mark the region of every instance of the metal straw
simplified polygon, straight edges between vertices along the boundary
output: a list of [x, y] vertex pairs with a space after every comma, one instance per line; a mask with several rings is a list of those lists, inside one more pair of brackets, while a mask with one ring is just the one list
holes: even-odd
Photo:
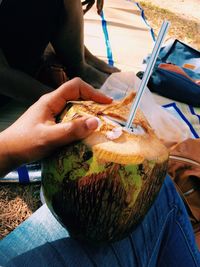
[[156, 41], [150, 58], [145, 71], [141, 82], [137, 93], [135, 98], [132, 104], [130, 114], [129, 112], [129, 117], [125, 126], [125, 128], [130, 128], [132, 125], [137, 109], [139, 105], [146, 86], [148, 82], [153, 69], [160, 50], [161, 46], [166, 35], [170, 24], [167, 20], [163, 21], [163, 22]]

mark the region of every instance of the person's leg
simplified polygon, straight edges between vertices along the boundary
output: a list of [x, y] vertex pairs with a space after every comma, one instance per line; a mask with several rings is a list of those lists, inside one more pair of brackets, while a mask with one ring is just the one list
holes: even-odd
[[5, 0], [0, 6], [0, 46], [8, 62], [11, 67], [33, 75], [39, 66], [44, 50], [54, 33], [59, 20], [59, 15], [62, 3], [63, 0], [28, 0], [30, 1], [22, 0], [17, 1], [15, 0]]
[[[0, 47], [0, 69], [2, 69], [8, 67], [8, 63]], [[10, 98], [4, 95], [0, 94], [0, 107], [2, 107], [10, 101]]]
[[97, 57], [92, 54], [87, 48], [86, 46], [85, 49], [85, 59], [88, 64], [101, 71], [106, 73], [111, 74], [115, 72], [119, 72], [120, 70], [117, 68], [108, 64], [102, 60], [101, 60]]
[[0, 264], [7, 266], [74, 266], [91, 266], [116, 267], [121, 266], [146, 267], [162, 267], [168, 266], [173, 267], [177, 266], [186, 267], [196, 267], [200, 266], [200, 254], [196, 246], [191, 225], [188, 219], [186, 211], [181, 199], [177, 193], [171, 180], [167, 177], [155, 202], [143, 220], [132, 233], [124, 240], [111, 244], [100, 247], [94, 247], [83, 244], [70, 238], [67, 233], [54, 218], [45, 206], [40, 209], [29, 219], [3, 240], [0, 243]]
[[[67, 71], [67, 75], [71, 78], [78, 76], [98, 89], [102, 85], [108, 76], [108, 73], [119, 71], [115, 68], [109, 67], [108, 65], [95, 57], [84, 47], [84, 33], [83, 29], [84, 25], [82, 5], [80, 0], [63, 0], [63, 8], [60, 21], [60, 24], [54, 37], [51, 41], [56, 53], [65, 66]], [[89, 64], [85, 61], [88, 60]]]

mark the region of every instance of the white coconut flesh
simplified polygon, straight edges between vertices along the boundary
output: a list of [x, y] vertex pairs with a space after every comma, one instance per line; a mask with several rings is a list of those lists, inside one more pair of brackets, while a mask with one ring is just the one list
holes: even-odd
[[133, 131], [129, 131], [121, 125], [125, 125], [134, 96], [134, 94], [131, 94], [121, 101], [114, 101], [110, 104], [107, 105], [103, 104], [99, 104], [92, 101], [71, 101], [71, 107], [62, 113], [61, 121], [64, 122], [69, 121], [81, 116], [86, 116], [88, 117], [93, 116], [97, 117], [100, 123], [98, 127], [90, 136], [82, 141], [91, 148], [95, 156], [99, 161], [106, 162], [112, 162], [122, 164], [140, 164], [147, 160], [156, 163], [161, 163], [167, 160], [168, 156], [168, 152], [165, 146], [161, 142], [156, 135], [141, 111], [142, 110], [137, 111], [133, 124]]

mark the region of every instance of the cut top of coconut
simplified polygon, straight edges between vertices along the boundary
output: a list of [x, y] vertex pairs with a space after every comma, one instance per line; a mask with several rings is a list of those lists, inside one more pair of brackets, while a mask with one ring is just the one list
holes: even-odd
[[134, 122], [134, 127], [133, 131], [129, 130], [122, 126], [124, 125], [129, 114], [130, 106], [133, 100], [134, 94], [131, 94], [121, 101], [115, 101], [108, 105], [99, 104], [92, 101], [71, 101], [66, 108], [61, 117], [61, 121], [66, 122], [81, 116], [94, 116], [98, 118], [100, 122], [99, 127], [88, 137], [84, 141], [87, 145], [91, 147], [97, 158], [102, 161], [110, 161], [121, 164], [139, 164], [147, 160], [158, 162], [162, 162], [168, 158], [168, 152], [166, 148], [157, 137], [142, 112], [138, 109]]
[[106, 134], [99, 131], [95, 131], [88, 137], [83, 141], [90, 147], [91, 147], [93, 152], [97, 158], [101, 161], [110, 161], [121, 164], [141, 164], [146, 160], [158, 163], [165, 161], [168, 157], [168, 152], [166, 148], [159, 140], [155, 135], [143, 134], [145, 135], [139, 135], [131, 134], [125, 131], [117, 138], [112, 140], [106, 136]]
[[[101, 104], [91, 101], [69, 101], [65, 111], [62, 113], [61, 117], [61, 121], [65, 122], [76, 118], [79, 116], [95, 116], [102, 119], [102, 118], [106, 119], [106, 116], [110, 121], [116, 122], [122, 126], [123, 125], [125, 126], [129, 113], [131, 105], [132, 102], [135, 96], [134, 92], [130, 94], [125, 98], [117, 101], [117, 100], [114, 101], [110, 104]], [[144, 116], [141, 110], [138, 110], [138, 111], [135, 118], [133, 126], [136, 127], [139, 125], [146, 131], [148, 132], [153, 130]]]

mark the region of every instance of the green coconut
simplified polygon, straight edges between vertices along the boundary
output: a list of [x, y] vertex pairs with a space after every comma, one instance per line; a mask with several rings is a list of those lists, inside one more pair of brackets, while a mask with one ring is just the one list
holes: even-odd
[[111, 104], [107, 105], [98, 104], [91, 101], [74, 101], [68, 103], [66, 108], [60, 117], [60, 123], [68, 121], [84, 115], [98, 117], [100, 122], [98, 128], [90, 136], [83, 140], [71, 144], [61, 148], [48, 158], [45, 159], [42, 165], [42, 186], [46, 202], [49, 208], [58, 220], [69, 232], [71, 236], [77, 239], [94, 243], [113, 242], [121, 239], [127, 236], [137, 225], [142, 220], [154, 201], [160, 189], [167, 171], [168, 152], [166, 148], [157, 137], [140, 110], [136, 114], [133, 130], [128, 131], [121, 125], [126, 122], [134, 95], [133, 94], [121, 101], [115, 101]]

